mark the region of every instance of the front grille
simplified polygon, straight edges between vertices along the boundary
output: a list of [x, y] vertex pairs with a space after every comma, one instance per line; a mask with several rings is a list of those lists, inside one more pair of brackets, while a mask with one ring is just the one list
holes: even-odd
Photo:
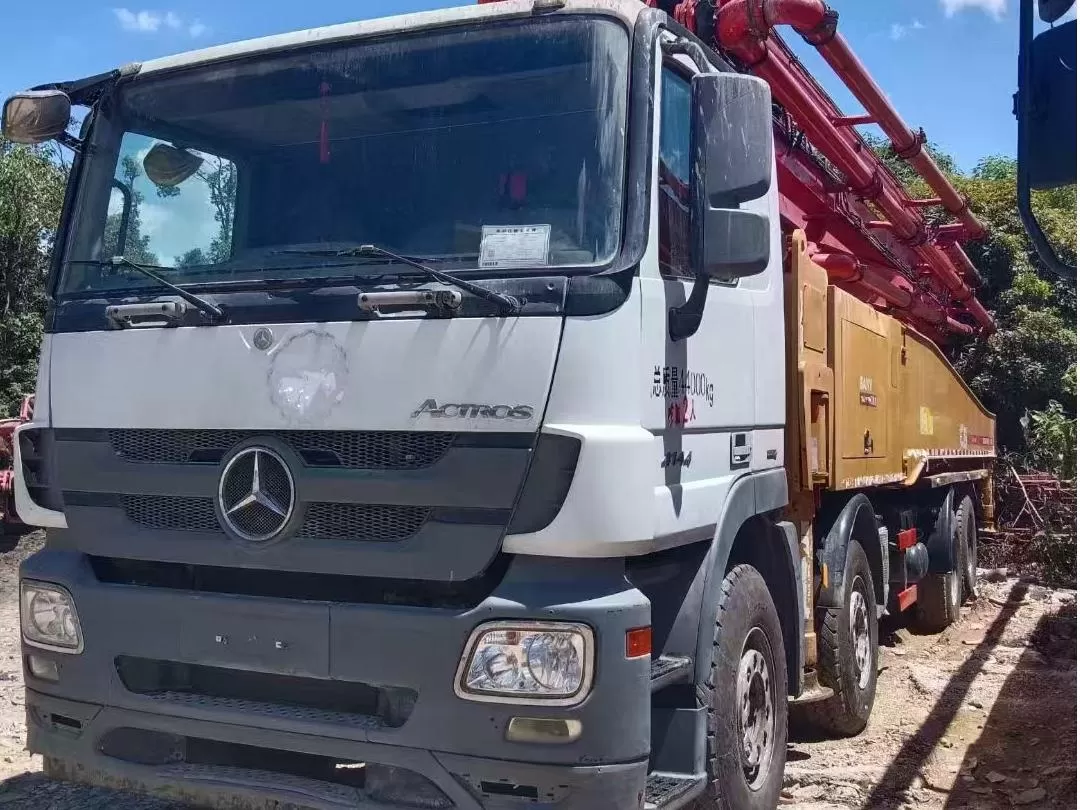
[[[428, 519], [431, 509], [426, 507], [328, 503], [311, 503], [296, 537], [311, 539], [353, 540], [387, 542], [401, 541], [415, 535]], [[145, 528], [164, 530], [209, 532], [221, 532], [212, 498], [161, 496], [123, 496], [122, 501], [125, 514], [130, 521]]]
[[505, 574], [509, 563], [509, 556], [499, 554], [478, 578], [448, 582], [429, 582], [410, 579], [392, 579], [361, 577], [349, 575], [198, 565], [96, 556], [88, 558], [97, 581], [107, 584], [155, 588], [187, 592], [224, 594], [265, 598], [434, 608], [463, 611], [473, 609], [492, 593]]
[[385, 541], [397, 541], [413, 536], [427, 520], [431, 510], [425, 507], [316, 503], [309, 505], [298, 536], [304, 538], [355, 539]]
[[109, 431], [109, 438], [113, 451], [124, 460], [140, 463], [217, 463], [234, 447], [241, 442], [255, 437], [270, 436], [288, 445], [310, 466], [337, 466], [360, 469], [408, 470], [429, 467], [439, 461], [456, 439], [455, 433], [402, 431], [279, 431], [119, 429]]
[[166, 496], [123, 496], [123, 506], [125, 514], [130, 521], [144, 527], [163, 530], [174, 530], [208, 532], [220, 532], [221, 528], [218, 522], [212, 499], [201, 498]]

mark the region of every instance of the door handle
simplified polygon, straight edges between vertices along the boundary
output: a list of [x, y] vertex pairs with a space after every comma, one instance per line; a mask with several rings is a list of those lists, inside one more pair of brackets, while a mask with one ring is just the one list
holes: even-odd
[[743, 432], [731, 434], [731, 466], [743, 466], [749, 464], [752, 452], [752, 441], [751, 434]]

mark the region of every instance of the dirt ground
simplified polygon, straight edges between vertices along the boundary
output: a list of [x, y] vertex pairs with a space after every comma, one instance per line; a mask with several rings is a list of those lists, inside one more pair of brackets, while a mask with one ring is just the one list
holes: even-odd
[[[877, 699], [868, 729], [854, 740], [824, 740], [796, 723], [791, 732], [783, 805], [814, 810], [861, 808], [868, 810], [952, 810], [1001, 807], [1076, 808], [1076, 756], [1076, 591], [1052, 589], [992, 573], [981, 578], [979, 598], [964, 608], [961, 621], [942, 634], [921, 636], [903, 627], [883, 627]], [[24, 702], [19, 651], [17, 564], [39, 546], [41, 537], [30, 534], [13, 550], [0, 554], [0, 810], [180, 810], [173, 802], [53, 781], [42, 776], [40, 757], [30, 757], [24, 749]]]

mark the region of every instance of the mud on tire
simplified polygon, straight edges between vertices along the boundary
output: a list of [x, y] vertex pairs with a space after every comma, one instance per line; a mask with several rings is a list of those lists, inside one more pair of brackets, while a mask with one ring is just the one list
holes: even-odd
[[775, 810], [782, 786], [787, 742], [787, 677], [781, 625], [765, 580], [751, 565], [737, 565], [724, 579], [716, 612], [710, 672], [705, 682], [698, 687], [699, 702], [707, 708], [706, 794], [696, 803], [698, 810]]

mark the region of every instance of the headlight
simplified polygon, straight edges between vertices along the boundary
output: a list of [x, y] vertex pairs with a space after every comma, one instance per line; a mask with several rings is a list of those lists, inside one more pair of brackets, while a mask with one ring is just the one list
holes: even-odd
[[83, 643], [79, 621], [74, 603], [69, 593], [60, 586], [23, 579], [21, 583], [21, 627], [24, 640], [31, 645], [64, 652], [78, 653], [82, 651]]
[[459, 697], [471, 700], [558, 706], [574, 705], [584, 699], [592, 685], [594, 643], [592, 629], [583, 624], [567, 623], [494, 622], [479, 626], [471, 636], [458, 670], [455, 690]]

